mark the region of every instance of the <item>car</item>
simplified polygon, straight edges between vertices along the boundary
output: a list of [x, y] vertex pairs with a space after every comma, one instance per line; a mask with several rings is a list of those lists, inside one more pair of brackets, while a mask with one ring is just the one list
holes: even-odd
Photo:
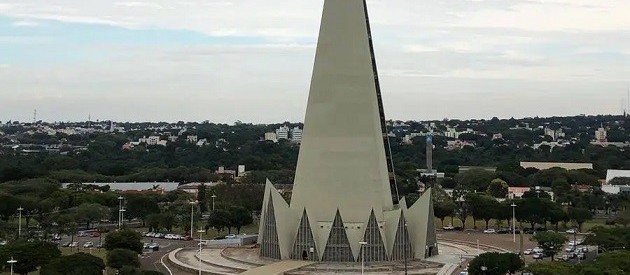
[[84, 243], [83, 247], [85, 248], [89, 248], [94, 247], [94, 246], [93, 242], [89, 241], [89, 242]]
[[450, 224], [448, 225], [443, 227], [443, 230], [448, 230], [448, 231], [456, 229], [451, 225]]
[[570, 245], [565, 248], [565, 252], [573, 252], [575, 251], [575, 247]]
[[532, 249], [527, 249], [523, 251], [524, 255], [528, 255], [532, 254], [533, 250], [532, 252]]
[[590, 252], [589, 251], [588, 247], [583, 247], [579, 250], [584, 253]]
[[585, 258], [585, 253], [579, 252], [581, 253], [577, 253], [577, 258], [581, 260], [584, 260]]
[[224, 237], [227, 239], [235, 239], [236, 237], [236, 235], [234, 234], [230, 234]]
[[532, 250], [534, 254], [536, 254], [543, 253], [544, 251], [543, 249], [539, 247], [536, 247]]
[[154, 237], [157, 238], [164, 238], [165, 236], [165, 234], [161, 233], [156, 233]]
[[490, 234], [495, 234], [496, 232], [496, 230], [494, 229], [487, 229], [483, 231], [483, 233]]
[[150, 249], [150, 247], [151, 243], [144, 243], [143, 245], [143, 249]]
[[156, 233], [154, 232], [150, 232], [144, 235], [147, 237], [155, 237]]
[[151, 243], [148, 248], [154, 251], [159, 251], [160, 247], [161, 246], [157, 243]]
[[89, 235], [93, 238], [97, 238], [100, 237], [100, 233], [98, 232], [93, 232]]
[[532, 258], [535, 259], [543, 259], [544, 257], [545, 256], [541, 253], [536, 253], [532, 255]]
[[468, 271], [462, 271], [458, 274], [461, 275], [469, 275]]
[[57, 241], [61, 240], [62, 239], [60, 235], [58, 234], [53, 234], [52, 236], [52, 240]]
[[182, 240], [187, 241], [193, 240], [194, 239], [190, 236], [186, 235], [187, 236], [183, 236], [182, 239]]
[[573, 228], [571, 229], [569, 229], [565, 231], [567, 234], [574, 234], [578, 233], [577, 230], [578, 229]]
[[7, 242], [6, 240], [2, 240], [1, 242], [0, 240], [0, 246], [4, 246], [8, 243]]
[[164, 239], [174, 239], [174, 234], [166, 234], [165, 236], [164, 234]]
[[72, 242], [66, 242], [62, 244], [61, 243], [61, 247], [69, 247], [71, 243]]
[[78, 242], [74, 241], [76, 242], [72, 242], [67, 246], [70, 247], [78, 247]]

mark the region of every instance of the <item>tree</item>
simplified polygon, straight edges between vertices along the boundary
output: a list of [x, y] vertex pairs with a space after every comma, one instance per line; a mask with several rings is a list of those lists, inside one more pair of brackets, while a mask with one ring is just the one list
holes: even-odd
[[499, 209], [500, 205], [494, 198], [486, 195], [470, 194], [466, 196], [466, 201], [470, 204], [474, 220], [481, 219], [485, 221], [486, 230], [488, 227], [490, 219], [497, 217], [496, 213]]
[[140, 262], [138, 258], [138, 254], [134, 251], [126, 249], [114, 249], [107, 252], [107, 266], [120, 270], [122, 268], [126, 266], [133, 267], [140, 267]]
[[207, 211], [208, 207], [208, 194], [207, 190], [206, 185], [202, 183], [198, 186], [197, 191], [197, 200], [199, 204], [199, 208], [201, 212], [201, 213], [205, 213]]
[[223, 209], [214, 209], [216, 210], [212, 211], [208, 220], [208, 227], [215, 228], [219, 233], [225, 229], [226, 227], [230, 228], [230, 214], [227, 210]]
[[125, 217], [130, 219], [137, 218], [142, 219], [144, 224], [146, 222], [145, 219], [148, 215], [159, 213], [160, 211], [156, 197], [152, 195], [142, 194], [135, 194], [131, 195], [126, 195], [126, 208]]
[[19, 239], [8, 243], [7, 245], [0, 247], [0, 261], [5, 264], [12, 256], [17, 262], [14, 266], [15, 272], [19, 274], [27, 274], [31, 272], [36, 271], [38, 267], [47, 264], [55, 258], [61, 256], [61, 252], [56, 245], [48, 242], [40, 241], [28, 241], [23, 239]]
[[625, 228], [607, 228], [598, 226], [591, 229], [592, 234], [589, 234], [585, 239], [585, 243], [591, 245], [595, 245], [599, 246], [602, 250], [607, 251], [622, 249], [630, 249], [630, 231]]
[[105, 268], [105, 263], [101, 258], [85, 253], [78, 253], [60, 257], [53, 260], [48, 264], [43, 266], [40, 270], [40, 275], [102, 275]]
[[464, 186], [469, 190], [482, 192], [486, 191], [491, 181], [496, 178], [496, 173], [492, 172], [482, 169], [473, 169], [460, 173], [456, 175], [455, 179], [459, 185]]
[[95, 203], [84, 203], [79, 206], [75, 211], [75, 216], [78, 220], [83, 222], [86, 224], [86, 228], [90, 228], [91, 222], [102, 220], [100, 219], [105, 219], [109, 216], [110, 210], [106, 207], [102, 205]]
[[492, 180], [486, 191], [488, 194], [496, 198], [504, 198], [507, 196], [508, 192], [508, 183], [499, 178]]
[[630, 177], [616, 177], [612, 179], [608, 182], [608, 184], [613, 185], [630, 185]]
[[548, 232], [539, 232], [532, 237], [544, 251], [545, 255], [550, 256], [553, 262], [554, 256], [561, 250], [564, 243], [567, 240], [565, 236], [559, 233], [547, 231]]
[[617, 216], [614, 221], [615, 221], [615, 223], [622, 225], [624, 228], [628, 226], [629, 223], [630, 225], [630, 208], [626, 208], [625, 210], [621, 211], [617, 214]]
[[239, 206], [232, 206], [228, 209], [230, 216], [230, 225], [235, 228], [237, 229], [237, 233], [240, 234], [240, 231], [242, 227], [243, 226], [251, 224], [253, 221], [252, 215], [251, 215], [250, 211], [249, 211], [243, 207]]
[[439, 201], [434, 203], [434, 216], [441, 220], [442, 226], [444, 226], [444, 220], [446, 217], [454, 215], [454, 211], [456, 207], [456, 204], [451, 200], [446, 199], [448, 200]]
[[572, 207], [568, 209], [568, 217], [572, 220], [578, 224], [578, 228], [581, 230], [584, 222], [589, 220], [592, 219], [592, 214], [588, 209]]
[[140, 233], [130, 230], [127, 229], [119, 231], [110, 233], [106, 235], [105, 240], [104, 248], [109, 251], [116, 249], [125, 249], [133, 251], [138, 254], [142, 254], [143, 245], [141, 241], [142, 237]]
[[[509, 253], [487, 252], [479, 255], [472, 260], [469, 265], [468, 270], [471, 275], [503, 275], [507, 273], [511, 274], [519, 270], [524, 266], [524, 262], [520, 259], [518, 255], [513, 253]], [[482, 269], [482, 266], [486, 268], [485, 273]]]

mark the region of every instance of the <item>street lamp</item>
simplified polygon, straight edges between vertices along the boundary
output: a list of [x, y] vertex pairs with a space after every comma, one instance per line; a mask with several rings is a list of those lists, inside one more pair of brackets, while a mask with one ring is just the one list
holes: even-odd
[[218, 197], [214, 194], [211, 196], [212, 200], [212, 211], [216, 210], [215, 209], [215, 198]]
[[17, 210], [18, 210], [19, 214], [18, 229], [18, 239], [21, 235], [21, 227], [22, 211], [25, 209], [20, 206]]
[[364, 270], [365, 254], [364, 246], [368, 244], [367, 242], [363, 241], [359, 242], [359, 243], [361, 247], [361, 253], [362, 251], [361, 260], [361, 274], [364, 274]]
[[[201, 262], [202, 243], [203, 238], [202, 240], [203, 235], [202, 235], [205, 231], [202, 229], [201, 229], [197, 231], [199, 234], [199, 246], [198, 263], [198, 274], [201, 275], [202, 275]], [[192, 232], [191, 233], [192, 235]]]
[[122, 215], [122, 205], [124, 198], [121, 196], [118, 197], [119, 203], [119, 207], [118, 224], [118, 228], [120, 231], [121, 227], [122, 219], [121, 213]]
[[14, 269], [14, 264], [18, 262], [15, 260], [14, 259], [12, 256], [11, 258], [8, 262], [7, 260], [7, 263], [10, 264], [10, 275], [13, 275], [14, 274], [13, 267]]
[[513, 242], [516, 242], [515, 227], [516, 226], [515, 221], [516, 223], [515, 216], [515, 209], [517, 205], [513, 202], [511, 205], [513, 212], [512, 226], [513, 228]]
[[194, 227], [194, 206], [199, 202], [197, 201], [192, 201], [190, 202], [191, 208], [191, 217], [190, 232], [191, 238], [193, 233]]
[[119, 229], [122, 229], [124, 226], [124, 214], [126, 211], [126, 209], [122, 208], [121, 208], [119, 212], [120, 212], [120, 217], [121, 221], [119, 227]]

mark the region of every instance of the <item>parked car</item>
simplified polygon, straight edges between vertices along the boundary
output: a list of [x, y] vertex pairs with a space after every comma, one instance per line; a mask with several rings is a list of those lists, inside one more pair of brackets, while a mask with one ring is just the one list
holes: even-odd
[[524, 255], [528, 255], [532, 254], [532, 249], [528, 249], [524, 250]]
[[159, 251], [160, 247], [160, 245], [156, 243], [152, 243], [149, 245], [149, 249], [150, 249], [154, 251]]
[[570, 245], [565, 248], [565, 252], [573, 252], [575, 251], [575, 247], [571, 245]]
[[585, 259], [585, 255], [587, 254], [580, 252], [578, 253], [577, 254], [577, 258], [581, 260], [584, 260]]
[[186, 235], [187, 236], [183, 236], [182, 239], [182, 240], [187, 241], [193, 240], [194, 239], [190, 236]]
[[175, 235], [173, 234], [166, 234], [165, 236], [164, 234], [164, 239], [175, 239]]
[[69, 247], [71, 243], [72, 242], [66, 242], [62, 244], [61, 243], [61, 247]]
[[52, 236], [52, 240], [54, 241], [58, 241], [62, 239], [60, 234], [53, 234]]
[[532, 258], [535, 259], [543, 259], [544, 257], [545, 256], [541, 253], [536, 253], [532, 255]]
[[85, 248], [89, 248], [94, 247], [94, 246], [93, 242], [89, 241], [89, 242], [84, 243], [83, 247]]
[[578, 233], [577, 230], [578, 229], [573, 228], [571, 229], [569, 229], [565, 231], [567, 234], [574, 234]]
[[67, 246], [70, 247], [78, 247], [78, 242], [74, 241], [76, 242], [72, 242]]
[[532, 250], [534, 254], [539, 253], [543, 253], [544, 251], [543, 249], [539, 247], [536, 247]]
[[448, 230], [448, 231], [456, 229], [451, 225], [450, 224], [448, 225], [443, 227], [443, 230]]
[[98, 232], [93, 232], [89, 235], [93, 238], [97, 238], [100, 237], [100, 233]]
[[497, 233], [495, 229], [487, 229], [482, 232], [488, 234], [493, 234]]
[[151, 243], [144, 243], [143, 245], [143, 249], [150, 249], [150, 247]]
[[236, 237], [236, 235], [235, 234], [231, 234], [224, 237], [227, 239], [235, 239]]
[[154, 237], [157, 238], [164, 238], [165, 236], [165, 234], [161, 233], [156, 233]]
[[586, 253], [589, 251], [588, 247], [582, 247], [580, 250], [581, 252]]

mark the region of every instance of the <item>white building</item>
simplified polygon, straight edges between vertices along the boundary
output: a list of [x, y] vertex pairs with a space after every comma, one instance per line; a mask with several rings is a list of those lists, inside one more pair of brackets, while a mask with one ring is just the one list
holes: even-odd
[[139, 143], [144, 143], [150, 146], [157, 145], [159, 145], [166, 146], [167, 142], [166, 140], [160, 140], [160, 136], [151, 136], [147, 137], [149, 138], [145, 137], [139, 139]]
[[619, 177], [626, 177], [630, 178], [630, 170], [614, 170], [610, 169], [612, 170], [607, 170], [607, 173], [605, 182], [606, 184], [610, 184], [609, 182], [613, 179]]
[[264, 136], [265, 141], [270, 141], [274, 142], [274, 143], [278, 141], [276, 133], [272, 132], [268, 132], [266, 133], [265, 134], [265, 138]]
[[600, 127], [595, 133], [596, 142], [603, 143], [607, 142], [607, 133], [605, 129], [606, 128]]
[[291, 138], [292, 142], [299, 143], [301, 142], [303, 131], [298, 127], [296, 127], [291, 130]]
[[196, 135], [188, 135], [187, 138], [187, 142], [192, 143], [197, 143], [198, 141], [198, 136]]
[[283, 139], [288, 140], [289, 138], [289, 134], [290, 130], [288, 126], [287, 127], [286, 125], [281, 127], [276, 130], [276, 136], [277, 140], [281, 140]]

